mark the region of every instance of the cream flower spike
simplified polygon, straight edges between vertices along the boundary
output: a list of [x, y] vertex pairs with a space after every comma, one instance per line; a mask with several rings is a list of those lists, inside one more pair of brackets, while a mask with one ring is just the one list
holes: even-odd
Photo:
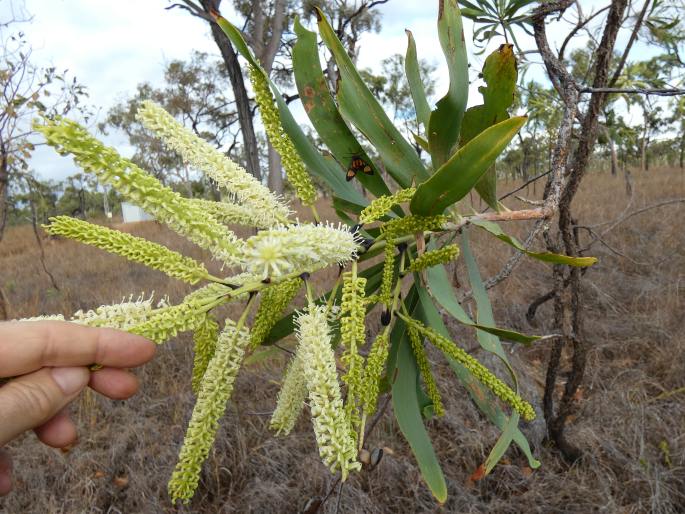
[[145, 127], [154, 132], [163, 140], [167, 147], [181, 155], [184, 161], [199, 169], [237, 197], [242, 205], [249, 208], [258, 227], [271, 227], [281, 223], [287, 223], [290, 211], [283, 201], [240, 166], [232, 161], [206, 141], [186, 129], [159, 105], [151, 101], [144, 101], [139, 109], [136, 117]]
[[265, 230], [246, 240], [242, 256], [246, 270], [264, 277], [285, 275], [294, 272], [311, 272], [336, 263], [344, 264], [352, 260], [356, 255], [359, 242], [356, 235], [342, 225], [325, 225], [303, 224], [301, 225], [282, 226], [269, 230]]

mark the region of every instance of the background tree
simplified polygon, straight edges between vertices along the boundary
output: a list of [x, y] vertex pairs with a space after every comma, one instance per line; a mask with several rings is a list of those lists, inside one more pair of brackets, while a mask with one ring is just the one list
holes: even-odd
[[87, 94], [85, 88], [73, 78], [68, 78], [65, 71], [60, 73], [54, 67], [39, 68], [31, 63], [32, 50], [20, 29], [22, 24], [30, 22], [30, 16], [26, 14], [22, 4], [13, 4], [9, 12], [18, 14], [13, 18], [0, 20], [0, 91], [2, 98], [0, 109], [0, 241], [2, 238], [7, 221], [8, 207], [7, 196], [12, 182], [29, 171], [29, 160], [37, 145], [31, 123], [34, 117], [64, 115], [75, 109], [80, 110], [82, 114], [88, 115], [82, 108], [81, 101]]

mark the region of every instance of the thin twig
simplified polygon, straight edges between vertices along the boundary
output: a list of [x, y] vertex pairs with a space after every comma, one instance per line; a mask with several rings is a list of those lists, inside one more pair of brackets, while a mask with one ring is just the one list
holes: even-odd
[[634, 88], [595, 87], [582, 87], [578, 86], [578, 93], [615, 93], [638, 94], [662, 96], [676, 96], [685, 95], [685, 89], [680, 88], [666, 89]]

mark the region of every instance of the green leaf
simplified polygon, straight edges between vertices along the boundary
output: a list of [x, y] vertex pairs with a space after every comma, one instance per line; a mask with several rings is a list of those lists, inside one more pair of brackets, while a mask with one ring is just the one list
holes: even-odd
[[505, 234], [499, 225], [493, 222], [482, 220], [472, 220], [470, 223], [483, 229], [496, 237], [502, 241], [531, 257], [544, 262], [566, 265], [577, 267], [586, 267], [594, 264], [599, 260], [595, 257], [575, 257], [547, 252], [532, 252], [526, 249], [520, 241], [514, 237]]
[[387, 171], [402, 188], [409, 187], [415, 177], [420, 182], [428, 178], [428, 173], [413, 147], [406, 141], [388, 117], [381, 106], [364, 83], [340, 41], [321, 11], [316, 9], [321, 37], [335, 58], [340, 74], [337, 97], [341, 114], [358, 128], [377, 150]]
[[444, 266], [435, 266], [427, 270], [427, 276], [428, 286], [431, 294], [440, 305], [456, 320], [461, 324], [475, 328], [502, 338], [508, 340], [528, 345], [534, 341], [540, 339], [540, 336], [531, 336], [522, 334], [518, 332], [477, 323], [474, 323], [468, 315], [463, 309], [455, 296], [448, 276]]
[[446, 59], [450, 81], [447, 94], [438, 101], [430, 116], [427, 133], [432, 158], [433, 168], [437, 170], [450, 158], [451, 153], [458, 142], [461, 125], [468, 98], [468, 65], [461, 16], [456, 0], [440, 0], [439, 4], [438, 27], [438, 36]]
[[[460, 140], [461, 147], [484, 130], [494, 124], [509, 118], [507, 110], [513, 104], [518, 73], [512, 44], [503, 44], [486, 58], [481, 74], [487, 86], [478, 88], [483, 97], [483, 104], [469, 108], [464, 115]], [[493, 165], [476, 184], [476, 190], [489, 206], [496, 210], [500, 209], [496, 192], [496, 173]]]
[[393, 410], [399, 427], [410, 446], [419, 466], [423, 478], [434, 496], [441, 504], [447, 500], [447, 489], [445, 479], [430, 439], [424, 425], [421, 409], [417, 392], [417, 385], [420, 376], [404, 324], [398, 320], [391, 334], [391, 341], [396, 350], [396, 367], [395, 379], [392, 385], [392, 394]]
[[[450, 366], [461, 383], [466, 388], [477, 407], [488, 419], [492, 423], [503, 431], [509, 420], [509, 418], [499, 405], [492, 393], [463, 366], [459, 362], [447, 357]], [[425, 291], [421, 297], [420, 310], [423, 320], [426, 324], [444, 336], [449, 338], [450, 336], [439, 313]], [[512, 439], [527, 457], [530, 467], [534, 469], [540, 467], [540, 462], [534, 458], [528, 442], [524, 434], [516, 427]], [[423, 290], [419, 289], [420, 296]]]
[[362, 208], [369, 204], [367, 199], [349, 183], [345, 180], [345, 176], [337, 164], [324, 158], [317, 149], [307, 137], [300, 126], [295, 120], [287, 106], [279, 90], [266, 74], [252, 54], [238, 29], [223, 17], [219, 16], [216, 20], [218, 25], [236, 48], [239, 53], [267, 79], [273, 92], [279, 112], [283, 129], [291, 139], [296, 150], [307, 168], [309, 173], [320, 178], [334, 191], [335, 195], [348, 202]]
[[411, 31], [405, 30], [408, 40], [408, 45], [405, 60], [405, 70], [410, 91], [416, 111], [417, 121], [423, 125], [425, 131], [427, 132], [431, 110], [427, 100], [421, 77], [417, 55], [416, 45]]
[[297, 40], [292, 51], [293, 69], [298, 92], [305, 111], [320, 138], [329, 149], [337, 161], [346, 168], [340, 172], [344, 175], [353, 157], [358, 157], [371, 167], [373, 174], [357, 173], [356, 179], [360, 181], [367, 190], [377, 196], [388, 195], [390, 191], [384, 181], [381, 174], [340, 115], [331, 95], [321, 68], [318, 51], [316, 33], [305, 29], [296, 17], [294, 24]]
[[515, 434], [518, 429], [518, 424], [520, 416], [518, 412], [514, 411], [505, 425], [500, 436], [490, 452], [484, 464], [484, 472], [483, 477], [488, 475], [501, 459], [510, 446], [513, 440]]
[[509, 118], [483, 131], [462, 147], [425, 182], [419, 185], [410, 205], [412, 214], [428, 216], [440, 214], [448, 207], [462, 198], [472, 189], [526, 121], [526, 116]]

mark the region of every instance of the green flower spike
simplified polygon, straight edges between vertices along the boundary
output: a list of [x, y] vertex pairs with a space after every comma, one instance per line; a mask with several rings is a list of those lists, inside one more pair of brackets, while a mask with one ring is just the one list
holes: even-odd
[[65, 118], [58, 118], [54, 120], [46, 120], [44, 125], [34, 124], [34, 128], [43, 134], [48, 144], [52, 146], [62, 155], [72, 154], [76, 163], [87, 172], [95, 174], [101, 182], [111, 185], [123, 196], [177, 232], [213, 254], [217, 258], [229, 264], [238, 264], [235, 255], [242, 243], [233, 233], [195, 205], [164, 185], [130, 161], [122, 157], [112, 148], [106, 146], [88, 133], [86, 129], [76, 123]]
[[277, 405], [270, 422], [270, 428], [276, 431], [277, 435], [288, 435], [292, 430], [303, 408], [307, 393], [306, 381], [304, 375], [302, 360], [298, 354], [291, 361], [285, 373], [281, 389], [278, 394]]
[[452, 260], [458, 256], [460, 251], [459, 247], [455, 244], [451, 244], [439, 249], [429, 251], [420, 256], [412, 262], [408, 268], [408, 272], [418, 272], [423, 270], [440, 264], [444, 264]]
[[198, 327], [193, 334], [194, 348], [194, 362], [192, 376], [192, 389], [195, 394], [199, 392], [202, 380], [215, 351], [219, 332], [219, 326], [215, 319], [208, 313], [203, 321]]
[[347, 272], [343, 274], [343, 283], [340, 312], [341, 313], [340, 326], [341, 342], [345, 349], [341, 360], [347, 367], [347, 373], [342, 377], [347, 386], [346, 413], [353, 429], [353, 436], [356, 436], [356, 428], [361, 424], [361, 417], [359, 411], [359, 406], [363, 388], [363, 370], [364, 360], [357, 350], [365, 343], [365, 287], [367, 282], [365, 278], [357, 277], [352, 273]]
[[450, 219], [446, 216], [442, 215], [429, 216], [411, 215], [405, 217], [392, 220], [386, 223], [381, 227], [381, 231], [389, 236], [394, 237], [426, 231], [436, 231], [441, 230], [444, 225]]
[[443, 416], [445, 412], [441, 396], [434, 377], [432, 373], [422, 339], [415, 327], [410, 325], [408, 328], [408, 335], [415, 358], [426, 388], [426, 392], [432, 403], [434, 411], [436, 416]]
[[364, 386], [362, 389], [362, 397], [364, 414], [367, 418], [376, 411], [377, 403], [379, 392], [381, 376], [385, 367], [388, 355], [389, 345], [389, 333], [385, 331], [378, 334], [372, 345], [371, 349], [367, 358], [364, 374]]
[[137, 118], [145, 127], [154, 132], [165, 142], [166, 146], [181, 155], [184, 161], [201, 170], [218, 184], [236, 196], [242, 206], [248, 209], [254, 222], [255, 227], [269, 227], [282, 223], [287, 223], [290, 212], [279, 197], [275, 195], [244, 169], [231, 160], [206, 141], [184, 127], [160, 106], [151, 101], [144, 101], [137, 113]]
[[320, 455], [324, 464], [330, 468], [332, 472], [341, 471], [343, 482], [351, 471], [360, 469], [361, 465], [356, 459], [357, 453], [350, 429], [350, 424], [344, 411], [340, 388], [337, 377], [335, 357], [331, 344], [331, 338], [327, 321], [325, 306], [310, 306], [308, 312], [300, 314], [296, 319], [297, 335], [299, 343], [297, 353], [302, 360], [305, 379], [309, 396], [311, 415]]
[[131, 261], [143, 264], [153, 269], [161, 271], [174, 278], [193, 284], [208, 277], [208, 273], [204, 265], [188, 257], [182, 255], [163, 246], [129, 234], [66, 216], [50, 217], [51, 224], [43, 227], [48, 234], [61, 236], [76, 240], [81, 242], [124, 257]]
[[279, 113], [274, 101], [268, 82], [263, 72], [250, 65], [249, 70], [249, 76], [255, 95], [255, 99], [259, 107], [265, 130], [272, 145], [281, 157], [282, 163], [288, 179], [302, 203], [308, 206], [313, 205], [316, 200], [316, 192], [311, 179], [289, 136], [285, 133], [282, 127]]
[[409, 188], [405, 189], [402, 189], [391, 195], [381, 196], [375, 199], [366, 207], [360, 212], [359, 223], [365, 224], [373, 222], [378, 220], [389, 212], [393, 206], [410, 201], [416, 191], [416, 188]]
[[379, 293], [380, 299], [385, 305], [389, 307], [392, 300], [392, 292], [395, 274], [394, 265], [396, 247], [393, 238], [386, 238], [386, 245], [384, 251], [384, 262], [382, 280]]
[[460, 348], [453, 342], [417, 321], [413, 319], [401, 316], [409, 325], [414, 327], [434, 345], [446, 355], [458, 361], [472, 373], [474, 377], [487, 387], [499, 398], [521, 414], [522, 418], [527, 421], [533, 420], [536, 415], [533, 407], [510, 388], [477, 360]]
[[302, 281], [298, 276], [297, 278], [289, 279], [267, 288], [261, 294], [261, 300], [255, 318], [251, 332], [251, 346], [253, 349], [262, 344], [264, 340], [297, 293], [301, 287]]
[[186, 504], [190, 501], [198, 485], [202, 465], [206, 459], [214, 442], [219, 425], [219, 421], [225, 411], [227, 403], [231, 396], [235, 380], [241, 365], [249, 340], [249, 333], [245, 330], [238, 331], [232, 320], [226, 320], [226, 326], [219, 336], [215, 353], [210, 362], [204, 375], [176, 467], [168, 484], [168, 491], [172, 501], [181, 500]]

